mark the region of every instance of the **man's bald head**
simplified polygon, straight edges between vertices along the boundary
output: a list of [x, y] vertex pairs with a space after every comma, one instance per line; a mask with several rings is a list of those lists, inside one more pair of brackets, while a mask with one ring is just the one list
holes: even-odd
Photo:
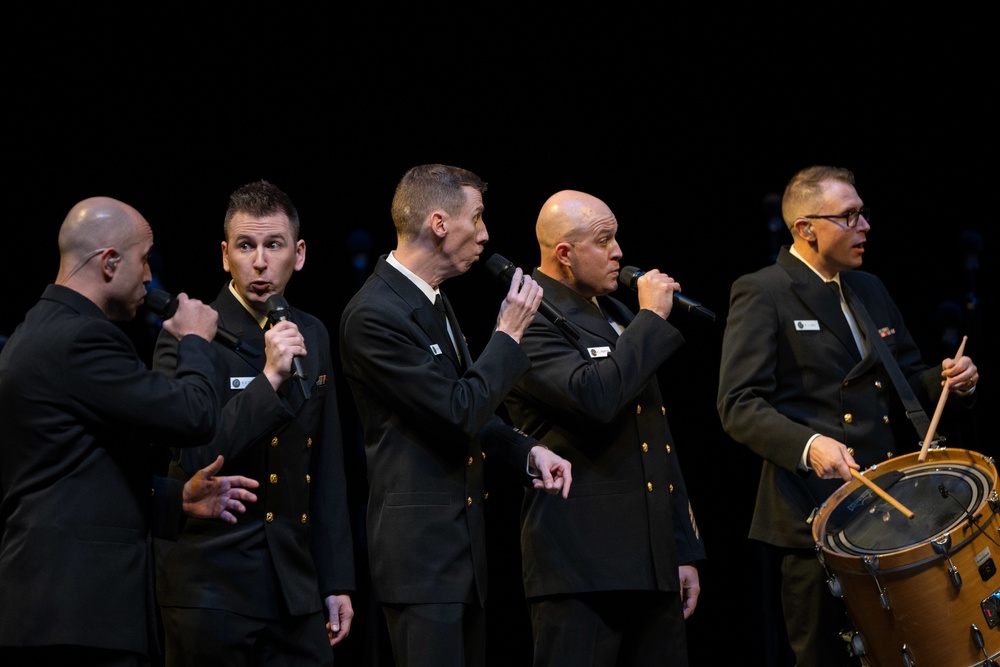
[[66, 216], [60, 229], [58, 241], [60, 254], [64, 262], [68, 261], [73, 265], [88, 254], [100, 248], [125, 246], [134, 241], [137, 234], [143, 227], [148, 225], [143, 217], [135, 208], [118, 200], [107, 197], [92, 197], [77, 203]]
[[153, 233], [147, 221], [136, 209], [125, 203], [109, 197], [92, 197], [76, 203], [66, 216], [59, 232], [60, 265], [56, 283], [70, 288], [85, 295], [100, 307], [112, 319], [120, 320], [132, 318], [145, 293], [145, 284], [149, 279], [148, 254], [153, 242]]
[[563, 190], [552, 195], [543, 205], [536, 223], [536, 233], [541, 255], [540, 269], [542, 273], [562, 283], [587, 298], [612, 292], [617, 286], [615, 281], [621, 250], [616, 240], [618, 224], [614, 214], [604, 201], [587, 193], [574, 190]]
[[609, 207], [601, 200], [587, 193], [574, 190], [564, 190], [554, 194], [546, 201], [541, 210], [536, 223], [536, 234], [544, 260], [547, 254], [551, 254], [560, 242], [575, 242], [595, 224], [615, 217]]

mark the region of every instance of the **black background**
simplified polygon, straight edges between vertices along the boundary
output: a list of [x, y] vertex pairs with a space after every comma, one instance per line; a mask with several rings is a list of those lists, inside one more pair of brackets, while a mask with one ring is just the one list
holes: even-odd
[[[340, 313], [378, 256], [395, 246], [389, 207], [396, 180], [414, 163], [443, 162], [468, 167], [488, 181], [485, 220], [492, 239], [486, 248], [530, 269], [539, 260], [533, 225], [543, 200], [562, 188], [582, 189], [603, 198], [618, 216], [624, 264], [667, 271], [719, 318], [714, 324], [677, 312], [671, 318], [688, 343], [661, 371], [661, 385], [709, 559], [701, 568], [702, 597], [689, 626], [692, 664], [773, 664], [761, 612], [761, 575], [747, 537], [760, 460], [722, 434], [714, 405], [729, 286], [738, 275], [765, 266], [788, 232], [769, 230], [774, 200], [794, 171], [810, 164], [833, 164], [854, 169], [860, 194], [874, 212], [863, 266], [884, 279], [931, 363], [954, 353], [957, 343], [942, 340], [939, 306], [955, 302], [969, 353], [983, 371], [978, 414], [993, 410], [991, 341], [983, 314], [991, 302], [989, 251], [997, 207], [996, 54], [991, 41], [977, 39], [977, 17], [922, 16], [878, 29], [727, 15], [665, 21], [652, 15], [599, 12], [546, 19], [481, 10], [446, 17], [376, 6], [364, 16], [322, 9], [269, 11], [239, 8], [239, 16], [186, 10], [21, 12], [5, 25], [3, 142], [7, 284], [0, 334], [8, 334], [57, 273], [57, 229], [73, 203], [90, 195], [124, 199], [145, 214], [155, 232], [159, 279], [168, 290], [212, 300], [223, 281], [219, 244], [228, 193], [245, 182], [265, 177], [287, 191], [299, 207], [308, 260], [285, 294], [292, 305], [319, 315], [335, 337]], [[492, 512], [491, 664], [523, 664], [527, 639], [517, 571], [516, 490], [497, 487]], [[478, 266], [446, 285], [473, 351], [485, 344], [504, 291]], [[368, 664], [385, 657], [377, 615], [367, 608], [363, 566], [354, 631], [338, 652], [340, 664]], [[994, 445], [979, 417], [953, 434], [968, 448], [992, 454]], [[348, 446], [353, 500], [363, 509], [364, 461]], [[348, 388], [338, 384], [347, 443], [356, 429]], [[970, 247], [977, 247], [978, 271], [965, 269]], [[132, 325], [141, 352], [146, 340], [140, 322]], [[634, 294], [616, 294], [634, 307]], [[979, 305], [966, 310], [971, 291]]]

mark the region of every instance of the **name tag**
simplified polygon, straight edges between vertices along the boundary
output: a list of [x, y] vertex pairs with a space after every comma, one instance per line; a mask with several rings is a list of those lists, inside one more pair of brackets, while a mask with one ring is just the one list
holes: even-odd
[[588, 348], [588, 351], [591, 358], [602, 358], [606, 357], [610, 354], [611, 350], [609, 346], [598, 347]]
[[816, 331], [820, 330], [819, 324], [817, 320], [795, 320], [794, 324], [796, 329], [802, 331]]
[[431, 344], [430, 349], [435, 356], [441, 355], [442, 351], [439, 345], [435, 344]]
[[246, 388], [252, 381], [255, 377], [230, 377], [230, 388], [234, 390], [241, 390]]

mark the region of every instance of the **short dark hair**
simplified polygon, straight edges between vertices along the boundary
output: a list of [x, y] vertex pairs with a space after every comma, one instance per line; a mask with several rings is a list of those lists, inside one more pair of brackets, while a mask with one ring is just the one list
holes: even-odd
[[237, 213], [242, 212], [258, 217], [264, 217], [282, 212], [288, 217], [290, 230], [294, 240], [299, 241], [300, 225], [298, 213], [289, 196], [282, 190], [271, 183], [262, 179], [242, 186], [231, 194], [224, 220], [224, 238], [228, 240], [228, 230], [231, 222]]

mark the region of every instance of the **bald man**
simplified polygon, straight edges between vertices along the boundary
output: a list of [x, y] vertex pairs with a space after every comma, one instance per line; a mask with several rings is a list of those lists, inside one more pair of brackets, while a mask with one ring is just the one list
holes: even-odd
[[[134, 318], [151, 277], [148, 259], [154, 236], [148, 223], [135, 208], [111, 198], [97, 197], [78, 202], [65, 218], [59, 233], [60, 264], [58, 274], [10, 337], [0, 356], [0, 503], [0, 661], [4, 664], [81, 664], [126, 665], [147, 664], [154, 645], [148, 629], [154, 626], [149, 536], [152, 504], [161, 502], [153, 493], [151, 443], [184, 441], [193, 446], [208, 441], [216, 428], [225, 379], [224, 366], [210, 343], [216, 332], [217, 313], [208, 306], [181, 293], [177, 313], [163, 327], [179, 340], [180, 369], [175, 380], [148, 369], [116, 322]], [[222, 462], [218, 459], [184, 486], [184, 508], [197, 516], [221, 516], [230, 522], [253, 495], [241, 488], [250, 481], [240, 478], [212, 479]]]
[[569, 336], [547, 319], [536, 316], [520, 342], [532, 365], [505, 401], [514, 424], [573, 463], [574, 491], [565, 502], [553, 503], [549, 495], [528, 490], [522, 513], [523, 577], [534, 637], [534, 665], [552, 667], [564, 665], [687, 665], [684, 619], [694, 611], [700, 589], [696, 562], [705, 558], [655, 374], [684, 341], [679, 331], [667, 321], [679, 283], [659, 270], [650, 270], [638, 279], [639, 312], [634, 315], [621, 302], [609, 296], [616, 288], [622, 250], [616, 239], [618, 221], [606, 203], [590, 194], [566, 189], [547, 199], [535, 224], [542, 262], [532, 275], [548, 301], [564, 315], [580, 338]]

